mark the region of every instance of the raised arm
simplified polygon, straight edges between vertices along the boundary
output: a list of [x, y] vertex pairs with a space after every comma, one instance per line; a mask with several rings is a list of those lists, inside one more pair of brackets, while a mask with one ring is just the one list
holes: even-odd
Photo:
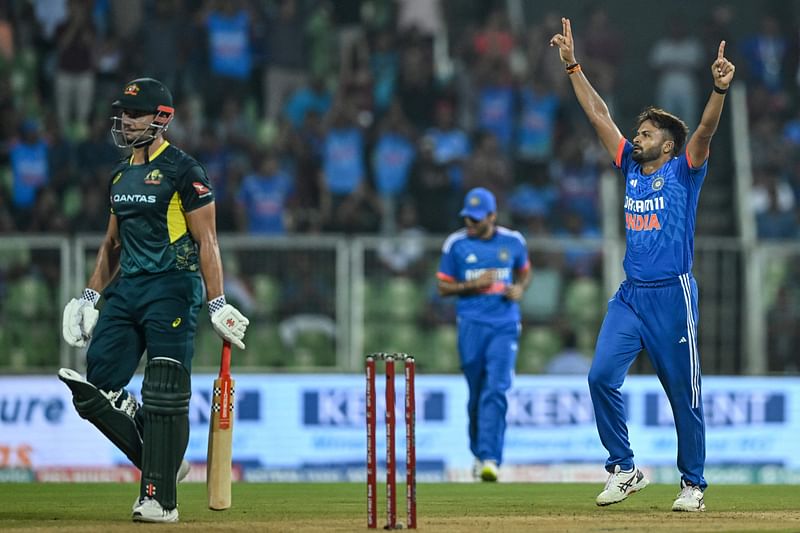
[[562, 17], [562, 33], [554, 35], [550, 41], [550, 46], [558, 47], [560, 57], [567, 69], [573, 89], [580, 104], [603, 145], [612, 158], [616, 158], [619, 143], [623, 136], [611, 117], [609, 110], [606, 104], [588, 81], [575, 57], [574, 46], [570, 20]]
[[723, 56], [726, 43], [723, 39], [720, 43], [717, 57], [711, 67], [714, 87], [702, 115], [699, 125], [691, 137], [687, 145], [687, 152], [692, 165], [696, 168], [702, 165], [708, 157], [711, 140], [717, 129], [724, 103], [725, 97], [735, 72], [735, 66]]

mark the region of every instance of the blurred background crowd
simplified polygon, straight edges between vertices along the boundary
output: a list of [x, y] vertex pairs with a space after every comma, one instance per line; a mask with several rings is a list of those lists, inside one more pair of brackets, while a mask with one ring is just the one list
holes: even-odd
[[[637, 26], [644, 7], [636, 2], [576, 2], [567, 9], [552, 1], [433, 0], [0, 0], [0, 234], [70, 234], [104, 231], [108, 217], [107, 186], [110, 168], [122, 154], [110, 143], [110, 103], [128, 80], [149, 75], [163, 81], [173, 92], [177, 115], [166, 138], [204, 164], [215, 190], [219, 232], [266, 235], [365, 234], [402, 237], [441, 236], [461, 225], [457, 215], [464, 192], [475, 185], [490, 188], [498, 197], [500, 222], [523, 232], [529, 239], [570, 237], [601, 238], [600, 181], [611, 165], [576, 103], [557, 53], [548, 47], [548, 39], [561, 29], [560, 16], [572, 16], [579, 61], [626, 135], [632, 136], [633, 119], [641, 108], [652, 103], [680, 115], [693, 130], [711, 89], [710, 67], [721, 39], [727, 40], [726, 54], [737, 66], [736, 83], [747, 87], [753, 180], [750, 198], [759, 240], [798, 240], [800, 233], [800, 5], [797, 1], [759, 4], [743, 1], [670, 4], [651, 25]], [[732, 206], [734, 165], [730, 117], [726, 116], [712, 147], [711, 165], [698, 219], [698, 236], [736, 237], [738, 229]], [[534, 266], [545, 275], [554, 264], [561, 284], [599, 277], [600, 253], [577, 251], [553, 257], [532, 254]], [[389, 273], [429, 282], [435, 253], [415, 269], [415, 260], [425, 255], [406, 240], [378, 251], [373, 263]], [[444, 324], [453, 316], [433, 298], [420, 318]], [[284, 282], [303, 268], [313, 271], [314, 259], [299, 258], [285, 271], [269, 272]], [[576, 331], [561, 327], [557, 346], [574, 347]], [[786, 306], [799, 316], [800, 290], [795, 286]], [[305, 286], [298, 301], [333, 301], [333, 294], [312, 300]], [[548, 283], [529, 304], [540, 312]], [[590, 351], [591, 332], [576, 342]], [[579, 299], [572, 304], [579, 313], [587, 300]], [[553, 306], [566, 300], [559, 288]], [[254, 295], [252, 278], [244, 294]], [[305, 310], [289, 309], [285, 317]]]
[[[388, 0], [3, 0], [0, 4], [0, 103], [3, 119], [0, 135], [0, 228], [5, 232], [103, 231], [107, 218], [105, 187], [110, 166], [121, 156], [108, 140], [110, 104], [127, 80], [148, 75], [164, 81], [173, 91], [178, 115], [167, 137], [204, 164], [216, 189], [220, 230], [268, 234], [319, 232], [390, 232], [411, 226], [436, 234], [458, 228], [457, 207], [465, 189], [485, 185], [496, 193], [506, 221], [533, 235], [562, 234], [592, 235], [598, 233], [598, 175], [610, 165], [579, 113], [556, 53], [547, 47], [548, 38], [560, 29], [559, 12], [545, 12], [513, 25], [506, 1]], [[693, 128], [709, 91], [709, 67], [721, 38], [728, 39], [727, 54], [738, 65], [737, 82], [749, 84], [756, 179], [753, 200], [762, 238], [797, 238], [800, 185], [797, 19], [766, 11], [757, 20], [737, 21], [735, 7], [722, 3], [695, 25], [677, 12], [648, 45], [631, 55], [625, 29], [600, 1], [576, 21], [576, 38], [583, 67], [629, 134], [632, 119], [619, 108], [619, 100], [635, 98], [641, 108], [652, 102], [678, 114]], [[636, 69], [638, 84], [619, 83], [622, 69]]]

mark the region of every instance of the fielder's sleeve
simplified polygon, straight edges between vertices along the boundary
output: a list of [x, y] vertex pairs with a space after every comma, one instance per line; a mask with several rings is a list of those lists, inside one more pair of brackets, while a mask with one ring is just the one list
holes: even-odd
[[523, 272], [529, 270], [530, 264], [527, 246], [524, 237], [520, 234], [518, 234], [519, 243], [514, 258], [513, 267], [516, 272]]
[[446, 282], [458, 282], [458, 269], [453, 251], [453, 247], [449, 245], [449, 238], [443, 248], [438, 272], [437, 273], [437, 278]]
[[624, 137], [619, 140], [616, 156], [614, 162], [614, 166], [622, 171], [623, 176], [626, 177], [633, 161], [632, 158], [633, 145]]
[[702, 185], [708, 170], [708, 156], [705, 160], [699, 167], [694, 168], [693, 164], [696, 163], [691, 159], [687, 148], [679, 158], [678, 173], [679, 179], [685, 182], [687, 181], [698, 188]]

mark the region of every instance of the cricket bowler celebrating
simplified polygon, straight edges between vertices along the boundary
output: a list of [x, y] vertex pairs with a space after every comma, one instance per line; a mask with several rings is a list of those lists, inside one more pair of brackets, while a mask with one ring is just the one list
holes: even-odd
[[[220, 337], [244, 349], [243, 338], [249, 321], [224, 299], [223, 273], [217, 240], [214, 197], [205, 171], [197, 161], [165, 140], [163, 136], [174, 116], [171, 92], [160, 82], [147, 77], [128, 82], [113, 103], [112, 135], [118, 147], [132, 149], [131, 155], [118, 162], [109, 179], [110, 215], [106, 234], [98, 252], [94, 270], [81, 297], [70, 301], [63, 312], [63, 336], [71, 346], [88, 347], [86, 379], [71, 369], [61, 369], [57, 375], [72, 389], [74, 405], [80, 416], [90, 421], [142, 471], [140, 492], [133, 509], [132, 520], [146, 522], [178, 522], [176, 479], [187, 474], [189, 465], [182, 460], [189, 439], [190, 372], [198, 313], [202, 305], [204, 281], [212, 325]], [[129, 383], [146, 349], [148, 357], [143, 380], [141, 408], [124, 387]], [[101, 313], [94, 309], [103, 291], [106, 301]]]
[[607, 106], [588, 81], [576, 59], [570, 20], [562, 17], [562, 33], [552, 36], [550, 46], [557, 47], [578, 100], [599, 138], [625, 179], [626, 252], [623, 266], [627, 277], [611, 300], [597, 339], [595, 355], [588, 378], [600, 439], [609, 454], [605, 467], [610, 474], [604, 489], [596, 498], [597, 505], [615, 504], [647, 486], [648, 481], [635, 465], [628, 437], [621, 387], [630, 366], [643, 348], [647, 351], [672, 407], [678, 439], [677, 465], [681, 475], [681, 490], [672, 506], [673, 511], [705, 511], [704, 495], [705, 429], [701, 391], [700, 361], [697, 346], [698, 302], [697, 284], [692, 274], [694, 232], [699, 193], [707, 172], [710, 142], [718, 126], [726, 94], [734, 76], [735, 66], [724, 57], [725, 41], [720, 42], [717, 56], [712, 65], [713, 89], [696, 130], [684, 146], [689, 129], [681, 119], [661, 109], [649, 107], [638, 116], [635, 137], [630, 141], [623, 136], [611, 117]]

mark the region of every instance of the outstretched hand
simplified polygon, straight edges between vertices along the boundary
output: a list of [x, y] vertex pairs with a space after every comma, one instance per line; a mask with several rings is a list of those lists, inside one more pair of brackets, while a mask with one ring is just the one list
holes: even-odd
[[551, 47], [555, 46], [558, 47], [561, 61], [568, 65], [576, 63], [575, 57], [574, 46], [570, 20], [568, 18], [562, 17], [562, 33], [556, 34], [551, 38], [549, 43]]
[[735, 65], [727, 59], [724, 56], [726, 41], [722, 40], [720, 43], [717, 57], [711, 66], [714, 83], [719, 89], [727, 89], [732, 81], [735, 71]]

